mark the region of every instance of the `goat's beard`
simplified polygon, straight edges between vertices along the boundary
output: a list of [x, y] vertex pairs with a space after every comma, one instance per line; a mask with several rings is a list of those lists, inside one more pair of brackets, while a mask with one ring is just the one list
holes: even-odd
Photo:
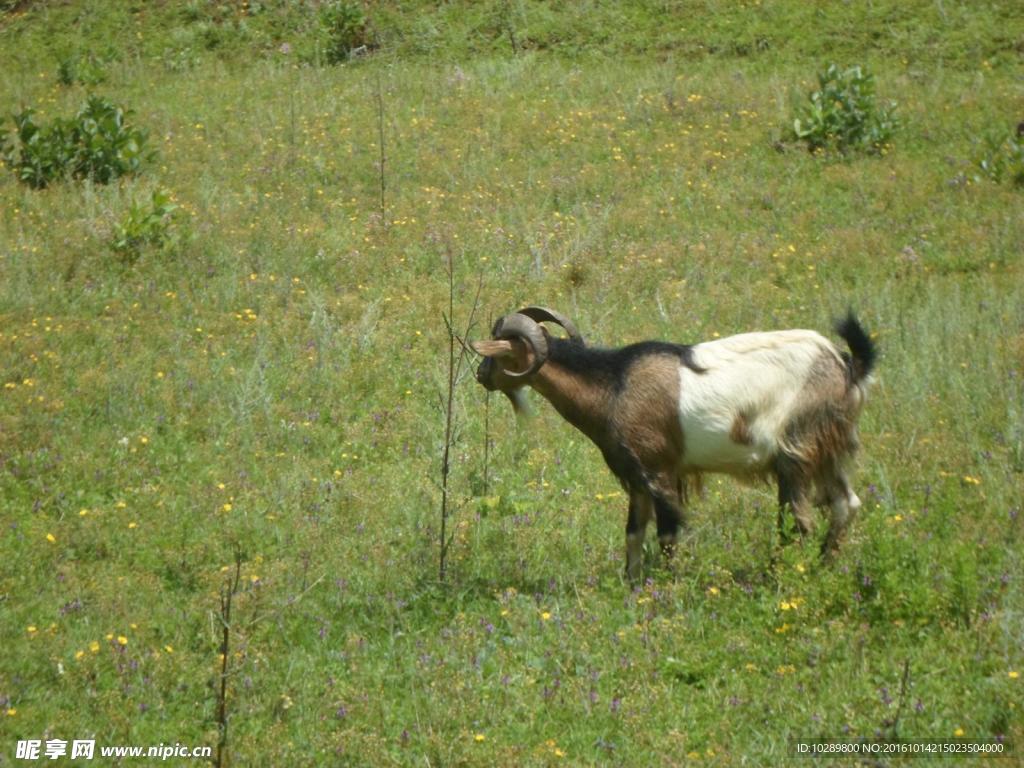
[[514, 411], [517, 416], [530, 416], [530, 411], [528, 403], [526, 398], [524, 389], [507, 390], [504, 393], [511, 403]]

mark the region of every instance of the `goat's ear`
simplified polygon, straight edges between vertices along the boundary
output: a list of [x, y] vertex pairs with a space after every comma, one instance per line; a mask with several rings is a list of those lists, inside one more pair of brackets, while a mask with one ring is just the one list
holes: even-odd
[[506, 357], [513, 355], [513, 346], [511, 342], [507, 340], [481, 340], [471, 342], [470, 345], [474, 351], [487, 358]]

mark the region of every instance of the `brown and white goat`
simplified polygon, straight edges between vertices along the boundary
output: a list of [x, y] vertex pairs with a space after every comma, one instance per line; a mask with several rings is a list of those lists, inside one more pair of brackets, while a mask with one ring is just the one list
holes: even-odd
[[[523, 388], [530, 385], [600, 448], [606, 462], [630, 497], [626, 534], [626, 570], [632, 580], [641, 575], [642, 544], [647, 523], [654, 517], [663, 554], [670, 556], [683, 523], [687, 486], [698, 483], [703, 472], [726, 473], [745, 480], [774, 475], [778, 483], [780, 530], [785, 508], [791, 509], [801, 535], [813, 530], [812, 504], [829, 507], [830, 525], [822, 551], [835, 550], [861, 504], [849, 483], [846, 468], [858, 445], [856, 422], [863, 405], [876, 357], [875, 345], [851, 312], [835, 329], [851, 349], [848, 355], [814, 330], [793, 330], [742, 334], [693, 345], [648, 341], [616, 349], [589, 348], [568, 318], [548, 308], [528, 307], [497, 320], [490, 340], [473, 341], [472, 348], [484, 358], [475, 376], [486, 389], [506, 393], [517, 412], [524, 409]], [[564, 327], [570, 338], [552, 337], [541, 322], [554, 322]]]

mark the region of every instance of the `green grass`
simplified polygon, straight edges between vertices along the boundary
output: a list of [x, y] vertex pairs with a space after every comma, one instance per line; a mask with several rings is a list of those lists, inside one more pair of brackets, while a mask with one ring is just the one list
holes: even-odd
[[[35, 1], [0, 18], [3, 116], [33, 106], [41, 120], [71, 115], [93, 91], [130, 108], [159, 155], [141, 174], [105, 187], [77, 181], [32, 191], [0, 167], [0, 606], [6, 648], [0, 660], [0, 765], [13, 764], [17, 739], [95, 737], [98, 744], [217, 744], [221, 589], [241, 557], [229, 663], [230, 758], [235, 765], [781, 764], [797, 737], [851, 738], [903, 738], [1005, 740], [1024, 749], [1022, 534], [1024, 451], [1024, 219], [1020, 189], [973, 179], [982, 136], [1018, 123], [1024, 19], [1013, 3], [445, 3], [384, 3], [367, 6], [381, 48], [344, 66], [320, 66], [316, 24], [300, 6], [266, 2], [250, 15], [227, 3], [127, 3]], [[819, 565], [816, 543], [777, 545], [773, 490], [711, 480], [671, 570], [652, 554], [645, 586], [633, 591], [623, 579], [625, 499], [594, 448], [535, 397], [536, 421], [518, 427], [503, 399], [489, 401], [491, 455], [484, 489], [485, 395], [469, 376], [458, 384], [452, 563], [446, 584], [437, 583], [447, 292], [446, 253], [457, 265], [456, 324], [465, 322], [480, 275], [483, 320], [529, 302], [558, 307], [596, 344], [658, 337], [687, 342], [777, 326], [823, 329], [853, 305], [884, 353], [864, 419], [856, 487], [866, 505], [836, 563]], [[778, 141], [827, 60], [870, 66], [881, 99], [898, 101], [901, 126], [885, 156], [831, 161]], [[110, 246], [118, 226], [158, 189], [176, 204], [168, 238], [128, 263]], [[58, 62], [70, 54], [105, 62], [102, 83], [61, 85]], [[378, 88], [384, 108], [386, 212], [379, 211]]]

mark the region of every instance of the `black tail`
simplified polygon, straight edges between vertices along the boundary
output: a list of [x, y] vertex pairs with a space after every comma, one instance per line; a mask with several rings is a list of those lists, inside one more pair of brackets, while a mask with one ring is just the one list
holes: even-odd
[[837, 322], [835, 328], [838, 335], [845, 340], [850, 349], [852, 357], [849, 361], [849, 366], [854, 384], [858, 383], [871, 373], [876, 363], [878, 351], [876, 346], [855, 316], [851, 309], [845, 318]]

